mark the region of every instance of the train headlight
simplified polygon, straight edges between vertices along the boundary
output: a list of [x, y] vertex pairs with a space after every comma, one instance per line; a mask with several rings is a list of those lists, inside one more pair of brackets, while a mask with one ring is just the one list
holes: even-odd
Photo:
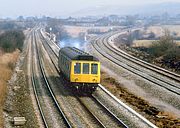
[[91, 80], [94, 82], [97, 82], [97, 80], [95, 79]]
[[75, 78], [75, 82], [78, 81], [78, 78]]

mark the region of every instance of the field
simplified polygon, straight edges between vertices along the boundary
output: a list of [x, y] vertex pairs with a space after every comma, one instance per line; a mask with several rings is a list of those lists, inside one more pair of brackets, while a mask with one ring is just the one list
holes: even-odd
[[19, 55], [19, 51], [17, 49], [15, 52], [11, 53], [2, 53], [0, 50], [0, 61], [1, 59], [0, 64], [0, 127], [3, 126], [3, 116], [2, 118], [3, 112], [2, 114], [3, 110], [3, 106], [7, 91], [7, 82], [10, 78], [12, 74], [15, 64], [15, 63], [17, 60]]
[[167, 29], [171, 32], [176, 32], [178, 37], [179, 35], [180, 37], [180, 25], [164, 25], [166, 26], [162, 26]]
[[180, 37], [180, 25], [164, 25], [160, 26], [151, 26], [147, 28], [147, 32], [153, 32], [156, 34], [154, 35], [161, 36], [164, 34], [164, 30], [166, 29], [170, 31], [171, 33], [176, 32], [178, 37], [179, 35]]
[[118, 26], [108, 26], [102, 27], [104, 26], [100, 27], [92, 27], [94, 26], [90, 27], [78, 26], [65, 26], [66, 31], [73, 37], [78, 37], [79, 33], [84, 32], [82, 33], [86, 33], [88, 29], [98, 29], [102, 32], [106, 32], [110, 29], [115, 28], [122, 28]]
[[[149, 47], [152, 43], [152, 42], [156, 40], [136, 40], [134, 41], [132, 46], [135, 47]], [[180, 45], [180, 40], [177, 40], [176, 43], [179, 47]]]
[[136, 47], [149, 47], [152, 43], [154, 40], [135, 40], [134, 42], [133, 40], [133, 45], [131, 46]]
[[147, 33], [153, 32], [155, 35], [159, 37], [163, 35], [164, 31], [165, 28], [162, 26], [152, 26], [147, 28]]
[[[156, 36], [159, 37], [163, 36], [165, 28], [166, 29], [168, 29], [171, 33], [175, 32], [178, 34], [176, 35], [180, 37], [180, 25], [164, 25], [162, 26], [152, 26], [147, 28], [147, 33], [153, 32], [153, 34], [154, 32]], [[136, 40], [134, 41], [132, 46], [135, 47], [143, 47], [141, 46], [145, 47], [149, 47], [152, 43], [154, 40]], [[176, 40], [177, 45], [180, 46], [180, 40]]]

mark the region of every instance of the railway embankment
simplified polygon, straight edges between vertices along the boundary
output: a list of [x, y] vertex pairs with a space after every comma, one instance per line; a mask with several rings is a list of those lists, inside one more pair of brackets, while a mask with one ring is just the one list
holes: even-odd
[[10, 128], [14, 126], [13, 122], [13, 118], [16, 117], [25, 117], [26, 121], [24, 125], [21, 127], [35, 127], [33, 128], [39, 127], [37, 121], [36, 117], [34, 113], [34, 109], [33, 107], [29, 89], [28, 81], [27, 68], [28, 63], [27, 61], [28, 47], [27, 43], [28, 39], [26, 39], [23, 48], [22, 52], [18, 54], [18, 59], [17, 57], [16, 62], [14, 65], [14, 69], [12, 72], [12, 74], [10, 80], [8, 81], [7, 88], [7, 94], [3, 110], [3, 114], [4, 122], [2, 126]]
[[4, 125], [4, 120], [2, 114], [3, 116], [2, 112], [3, 114], [3, 105], [4, 105], [7, 92], [7, 88], [8, 84], [7, 81], [10, 79], [13, 72], [14, 66], [13, 66], [17, 60], [19, 55], [19, 53], [20, 52], [16, 51], [12, 53], [3, 53], [1, 50], [0, 57], [0, 61], [1, 59], [0, 64], [0, 116], [1, 114], [0, 119], [0, 127]]
[[159, 127], [167, 126], [168, 127], [174, 127], [179, 125], [179, 121], [178, 118], [171, 113], [169, 112], [163, 111], [154, 106], [150, 103], [141, 97], [138, 96], [129, 91], [129, 90], [122, 85], [116, 80], [112, 77], [107, 74], [108, 73], [102, 72], [102, 80], [101, 78], [102, 83], [101, 84], [108, 90], [118, 98], [122, 100], [124, 102], [130, 106], [136, 111], [145, 117], [154, 124]]

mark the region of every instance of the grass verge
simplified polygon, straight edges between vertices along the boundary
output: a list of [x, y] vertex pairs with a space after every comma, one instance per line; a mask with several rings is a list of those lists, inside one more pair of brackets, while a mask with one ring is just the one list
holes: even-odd
[[14, 51], [16, 52], [10, 53], [5, 53], [0, 55], [0, 127], [5, 125], [2, 123], [4, 122], [3, 117], [3, 108], [5, 100], [5, 99], [7, 92], [7, 83], [8, 81], [11, 77], [14, 67], [20, 53], [19, 50]]

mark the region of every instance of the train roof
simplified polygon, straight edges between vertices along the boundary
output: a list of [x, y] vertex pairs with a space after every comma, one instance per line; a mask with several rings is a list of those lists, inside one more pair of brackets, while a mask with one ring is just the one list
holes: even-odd
[[60, 53], [64, 54], [66, 56], [72, 60], [82, 60], [95, 61], [99, 61], [97, 58], [85, 52], [74, 47], [65, 47], [60, 49]]

